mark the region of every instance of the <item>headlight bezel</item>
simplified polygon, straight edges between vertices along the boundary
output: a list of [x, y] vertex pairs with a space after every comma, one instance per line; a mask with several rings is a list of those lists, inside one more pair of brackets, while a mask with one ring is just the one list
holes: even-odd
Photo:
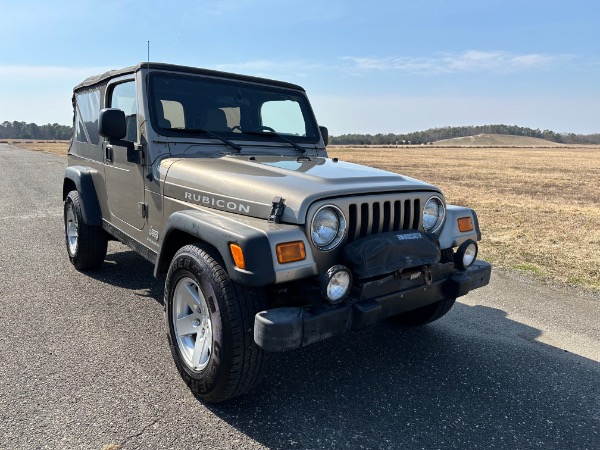
[[[423, 207], [422, 216], [423, 230], [427, 232], [434, 233], [440, 230], [445, 221], [446, 213], [446, 208], [445, 204], [443, 200], [439, 195], [433, 195], [428, 198]], [[428, 229], [426, 226], [426, 220], [425, 218], [428, 207], [427, 205], [433, 200], [437, 205], [437, 212], [435, 221], [432, 226]]]
[[[330, 251], [336, 248], [344, 239], [347, 229], [347, 223], [346, 218], [342, 210], [338, 207], [332, 204], [327, 204], [318, 208], [312, 217], [309, 228], [309, 234], [313, 245], [318, 249], [322, 251]], [[315, 239], [313, 232], [314, 223], [319, 214], [326, 210], [330, 210], [337, 216], [337, 229], [333, 238], [328, 242], [320, 245]]]

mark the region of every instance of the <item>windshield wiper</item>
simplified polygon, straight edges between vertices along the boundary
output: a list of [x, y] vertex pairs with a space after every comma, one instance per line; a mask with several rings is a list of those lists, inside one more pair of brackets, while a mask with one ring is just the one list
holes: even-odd
[[238, 153], [242, 151], [242, 147], [217, 134], [210, 131], [199, 128], [165, 128], [164, 130], [168, 131], [179, 132], [189, 134], [204, 134], [219, 140], [238, 151]]
[[267, 131], [261, 131], [257, 130], [251, 131], [241, 130], [243, 133], [248, 134], [262, 136], [276, 136], [288, 143], [303, 153], [307, 150], [303, 148], [294, 142], [279, 133], [271, 129]]

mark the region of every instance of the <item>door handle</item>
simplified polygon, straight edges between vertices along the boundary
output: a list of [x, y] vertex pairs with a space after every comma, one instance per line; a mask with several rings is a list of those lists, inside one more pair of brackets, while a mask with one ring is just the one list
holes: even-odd
[[108, 162], [112, 162], [113, 160], [113, 148], [111, 145], [107, 145], [105, 150], [106, 154], [105, 153], [106, 161]]

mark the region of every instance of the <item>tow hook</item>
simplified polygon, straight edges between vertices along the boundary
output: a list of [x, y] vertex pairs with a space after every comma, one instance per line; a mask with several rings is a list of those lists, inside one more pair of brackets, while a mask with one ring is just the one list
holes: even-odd
[[430, 266], [424, 265], [420, 269], [416, 270], [415, 269], [411, 270], [405, 270], [407, 271], [402, 270], [395, 273], [395, 277], [398, 279], [410, 280], [414, 280], [422, 276], [423, 276], [425, 284], [431, 287], [432, 283], [432, 275]]

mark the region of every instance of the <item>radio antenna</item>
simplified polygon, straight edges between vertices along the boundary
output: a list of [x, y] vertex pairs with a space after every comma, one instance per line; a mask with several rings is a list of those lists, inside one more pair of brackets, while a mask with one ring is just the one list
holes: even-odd
[[150, 42], [148, 39], [147, 44], [147, 61], [149, 64], [150, 60]]

